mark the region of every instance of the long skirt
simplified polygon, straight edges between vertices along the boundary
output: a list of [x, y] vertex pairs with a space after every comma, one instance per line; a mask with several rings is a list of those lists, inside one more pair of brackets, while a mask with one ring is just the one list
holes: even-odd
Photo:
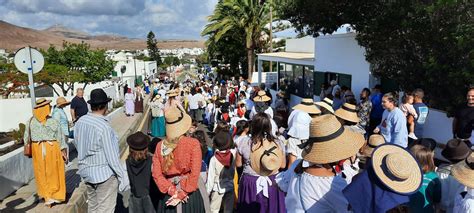
[[[258, 176], [244, 174], [241, 179], [239, 186], [239, 194], [237, 208], [239, 212], [251, 213], [258, 212], [262, 213], [269, 212], [273, 213], [282, 212], [286, 212], [285, 203], [285, 196], [284, 192], [280, 190], [276, 184], [272, 184], [272, 185], [268, 187], [268, 198], [263, 195], [263, 191], [257, 194], [257, 190], [256, 183]], [[273, 175], [268, 177], [275, 183], [275, 176], [277, 175]]]
[[154, 117], [152, 118], [151, 127], [151, 133], [153, 137], [162, 137], [166, 136], [165, 121], [164, 115], [160, 117]]
[[[66, 193], [65, 168], [65, 164], [61, 153], [59, 142], [55, 141], [53, 142], [32, 143], [32, 157], [33, 167], [37, 189], [38, 195], [46, 200], [53, 199], [59, 201], [65, 201]], [[43, 147], [44, 149], [44, 157], [43, 154]]]
[[138, 113], [142, 113], [143, 111], [143, 99], [138, 100], [138, 98], [136, 98], [135, 103], [135, 112]]
[[[197, 190], [187, 195], [190, 197], [186, 203], [182, 203], [182, 212], [185, 213], [204, 213], [205, 211], [205, 207], [201, 193]], [[155, 212], [172, 213], [178, 212], [177, 211], [176, 207], [172, 206], [166, 206], [166, 201], [171, 197], [167, 194], [160, 194], [158, 204]]]
[[126, 100], [125, 102], [125, 106], [126, 114], [129, 115], [133, 115], [135, 112], [135, 105], [133, 101], [134, 100]]

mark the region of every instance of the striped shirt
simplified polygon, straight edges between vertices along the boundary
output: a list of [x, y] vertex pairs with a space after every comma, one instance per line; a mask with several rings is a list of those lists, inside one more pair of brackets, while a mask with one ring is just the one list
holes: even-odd
[[128, 187], [129, 183], [128, 176], [124, 167], [120, 162], [119, 151], [119, 145], [117, 135], [110, 125], [108, 120], [105, 116], [89, 113], [86, 115], [81, 117], [75, 125], [74, 137], [78, 153], [78, 161], [79, 173], [85, 182], [95, 184], [104, 182], [112, 176], [116, 175], [120, 184], [119, 188], [122, 189]]

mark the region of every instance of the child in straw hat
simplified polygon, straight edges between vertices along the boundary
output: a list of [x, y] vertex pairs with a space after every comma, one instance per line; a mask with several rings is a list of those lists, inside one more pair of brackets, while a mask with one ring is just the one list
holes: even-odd
[[467, 189], [456, 195], [455, 200], [454, 208], [453, 209], [453, 213], [474, 213], [474, 155], [471, 154], [467, 159], [456, 164], [453, 169], [453, 174], [456, 179], [466, 187]]
[[271, 134], [272, 128], [270, 117], [264, 113], [257, 113], [254, 117], [251, 124], [250, 132], [251, 137], [246, 137], [240, 143], [238, 147], [238, 152], [236, 162], [237, 167], [244, 167], [243, 172], [239, 186], [239, 193], [237, 206], [240, 212], [258, 212], [262, 213], [267, 212], [277, 213], [286, 211], [284, 199], [285, 199], [284, 192], [279, 189], [274, 183], [275, 177], [280, 168], [284, 168], [286, 164], [284, 156], [284, 146], [282, 142], [277, 139]]
[[380, 145], [373, 151], [371, 160], [368, 164], [367, 169], [354, 177], [351, 184], [346, 187], [343, 191], [344, 195], [350, 203], [350, 209], [355, 213], [362, 212], [366, 213], [393, 212], [398, 212], [402, 209], [402, 205], [409, 202], [409, 195], [416, 193], [421, 186], [423, 177], [420, 167], [415, 159], [407, 150], [400, 146], [386, 143], [387, 144]]
[[409, 208], [411, 212], [435, 212], [435, 205], [439, 203], [441, 198], [441, 184], [439, 178], [435, 172], [434, 157], [434, 151], [422, 145], [414, 145], [410, 150], [420, 165], [423, 171], [423, 181], [422, 185], [416, 194], [410, 195]]
[[333, 115], [322, 115], [312, 119], [310, 126], [310, 139], [299, 147], [303, 149], [303, 160], [298, 164], [294, 170], [297, 175], [289, 175], [291, 178], [288, 188], [288, 193], [285, 201], [288, 212], [348, 212], [348, 201], [343, 197], [342, 190], [347, 186], [347, 182], [335, 169], [339, 161], [349, 158], [357, 153], [364, 143], [364, 138], [360, 135], [344, 128]]

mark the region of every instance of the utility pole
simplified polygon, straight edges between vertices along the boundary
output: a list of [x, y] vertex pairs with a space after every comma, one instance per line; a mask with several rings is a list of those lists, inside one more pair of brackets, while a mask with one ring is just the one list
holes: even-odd
[[135, 81], [135, 85], [134, 86], [136, 87], [138, 83], [137, 75], [136, 68], [136, 60], [137, 59], [133, 58], [134, 64], [134, 69]]
[[[274, 52], [273, 51], [273, 46], [272, 29], [273, 16], [272, 13], [272, 4], [273, 0], [270, 0], [270, 36], [269, 34], [270, 38], [270, 53]], [[272, 61], [270, 61], [270, 67], [269, 71], [271, 72], [273, 71], [272, 68]]]

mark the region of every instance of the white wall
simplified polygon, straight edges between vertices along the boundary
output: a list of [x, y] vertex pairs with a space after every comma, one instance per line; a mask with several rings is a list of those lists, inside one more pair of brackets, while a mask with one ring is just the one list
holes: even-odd
[[285, 51], [287, 52], [291, 52], [310, 53], [314, 53], [314, 46], [315, 40], [312, 36], [309, 36], [305, 37], [297, 39], [287, 39], [286, 42], [286, 47]]
[[[18, 128], [18, 123], [26, 123], [28, 119], [32, 117], [31, 102], [31, 98], [24, 98], [22, 99], [0, 99], [0, 132], [4, 132], [13, 130]], [[106, 87], [108, 88], [103, 88], [107, 95], [115, 100], [118, 98], [114, 98], [116, 95], [116, 91], [115, 87]], [[71, 120], [70, 111], [70, 105], [64, 108], [69, 120]], [[56, 97], [47, 97], [46, 100], [52, 100], [51, 105], [54, 106], [56, 102]], [[84, 92], [84, 98], [86, 101], [89, 100], [89, 96], [90, 92]], [[68, 101], [72, 100], [73, 96], [69, 96], [65, 97]], [[109, 108], [113, 108], [112, 107], [113, 100], [109, 103]]]
[[[117, 63], [114, 68], [114, 71], [117, 72], [117, 77], [124, 79], [122, 81], [127, 83], [130, 87], [134, 87], [135, 71], [135, 65], [136, 67], [136, 71], [137, 77], [142, 75], [142, 79], [145, 79], [145, 76], [154, 75], [152, 74], [157, 72], [157, 65], [155, 61], [148, 61], [136, 60], [130, 59], [132, 60], [117, 61]], [[122, 65], [126, 67], [126, 72], [122, 74], [121, 69]]]
[[315, 71], [342, 73], [352, 75], [352, 89], [357, 99], [360, 92], [364, 87], [369, 87], [369, 79], [370, 65], [365, 59], [365, 49], [359, 45], [355, 39], [356, 33], [348, 33], [346, 34], [327, 35], [316, 38], [315, 45]]

